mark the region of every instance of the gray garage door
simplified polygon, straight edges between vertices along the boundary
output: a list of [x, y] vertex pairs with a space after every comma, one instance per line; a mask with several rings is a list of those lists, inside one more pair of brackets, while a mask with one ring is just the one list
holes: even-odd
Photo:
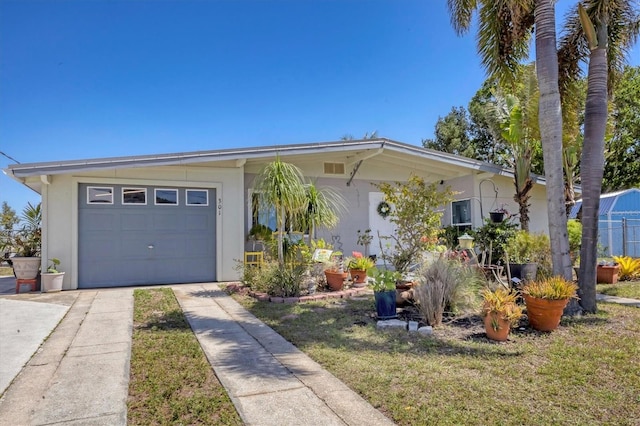
[[215, 281], [215, 245], [216, 198], [214, 189], [160, 187], [131, 185], [116, 185], [82, 184], [79, 188], [79, 271], [78, 282], [79, 288], [109, 287]]

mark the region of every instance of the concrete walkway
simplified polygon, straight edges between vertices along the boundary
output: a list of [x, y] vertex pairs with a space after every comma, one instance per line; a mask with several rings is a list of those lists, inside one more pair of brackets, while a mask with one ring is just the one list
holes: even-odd
[[[126, 425], [126, 401], [128, 393], [130, 350], [131, 346], [133, 295], [132, 289], [115, 290], [50, 293], [40, 295], [47, 297], [64, 297], [73, 293], [76, 297], [68, 312], [49, 337], [17, 376], [0, 401], [0, 418], [3, 425]], [[28, 312], [35, 302], [16, 301], [12, 303], [25, 304], [21, 308]]]
[[387, 425], [394, 424], [357, 394], [286, 340], [247, 311], [214, 284], [178, 286], [172, 288], [189, 322], [216, 374], [228, 393], [245, 424], [250, 425]]
[[596, 296], [596, 300], [603, 302], [615, 303], [623, 305], [632, 306], [640, 308], [640, 300], [619, 297], [615, 296], [611, 296], [597, 293]]

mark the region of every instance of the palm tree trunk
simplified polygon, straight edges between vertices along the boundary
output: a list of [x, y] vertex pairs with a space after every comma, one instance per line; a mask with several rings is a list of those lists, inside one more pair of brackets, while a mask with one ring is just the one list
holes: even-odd
[[284, 206], [277, 207], [278, 237], [278, 260], [280, 267], [284, 267], [283, 239], [285, 223], [285, 213]]
[[[607, 54], [605, 46], [601, 45], [591, 51], [589, 62], [587, 98], [585, 108], [584, 140], [581, 161], [582, 203], [582, 235], [580, 255], [579, 290], [580, 304], [583, 309], [590, 313], [596, 313], [596, 292], [598, 229], [598, 217], [604, 167], [604, 140], [608, 111], [607, 107], [608, 95], [607, 91], [608, 81]], [[606, 37], [606, 25], [602, 25], [599, 29], [599, 37]]]
[[535, 28], [537, 76], [540, 90], [539, 113], [539, 121], [545, 171], [548, 208], [548, 220], [553, 270], [553, 274], [562, 276], [568, 279], [572, 279], [572, 271], [570, 258], [567, 225], [567, 218], [565, 212], [562, 152], [562, 119], [560, 97], [558, 83], [558, 60], [557, 56], [554, 0], [535, 0]]

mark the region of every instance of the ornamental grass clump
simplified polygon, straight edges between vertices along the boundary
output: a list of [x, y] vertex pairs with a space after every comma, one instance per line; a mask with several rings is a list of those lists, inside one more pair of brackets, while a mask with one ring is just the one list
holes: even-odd
[[[483, 300], [482, 313], [484, 318], [488, 315], [495, 314], [501, 319], [508, 321], [511, 326], [516, 326], [523, 315], [523, 308], [517, 304], [517, 294], [503, 287], [499, 287], [494, 291], [488, 288], [483, 289], [481, 293]], [[497, 320], [491, 323], [494, 330], [498, 330], [499, 326]]]
[[578, 298], [577, 293], [578, 286], [574, 282], [567, 280], [561, 276], [553, 276], [546, 279], [528, 282], [522, 289], [522, 293], [534, 298], [552, 300], [561, 300], [573, 298]]

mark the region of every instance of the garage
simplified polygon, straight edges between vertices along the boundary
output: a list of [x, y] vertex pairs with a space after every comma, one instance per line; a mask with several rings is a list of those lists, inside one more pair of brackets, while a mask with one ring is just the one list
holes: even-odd
[[138, 185], [80, 184], [78, 192], [78, 288], [86, 288], [170, 284], [215, 281], [216, 273], [216, 189]]

